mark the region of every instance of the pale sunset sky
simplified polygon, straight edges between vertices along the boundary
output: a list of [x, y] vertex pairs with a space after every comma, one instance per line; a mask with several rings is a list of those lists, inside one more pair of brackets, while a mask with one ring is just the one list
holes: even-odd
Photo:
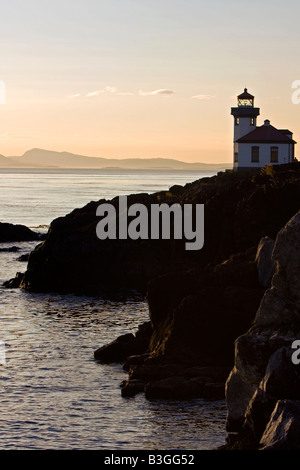
[[255, 97], [255, 105], [261, 109], [258, 125], [268, 118], [275, 127], [291, 129], [300, 146], [300, 106], [292, 103], [292, 83], [300, 78], [300, 4], [298, 0], [253, 0], [249, 1], [237, 0], [26, 0], [12, 0], [1, 3], [1, 20], [0, 79], [6, 86], [6, 104], [0, 104], [0, 154], [7, 156], [18, 156], [35, 147], [51, 150], [72, 152], [83, 155], [112, 158], [143, 157], [166, 157], [192, 162], [232, 162], [233, 119], [229, 109], [236, 104], [236, 96], [246, 87]]

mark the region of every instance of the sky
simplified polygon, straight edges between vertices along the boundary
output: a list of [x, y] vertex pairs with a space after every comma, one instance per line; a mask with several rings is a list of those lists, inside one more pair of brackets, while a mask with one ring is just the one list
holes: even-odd
[[230, 114], [230, 108], [236, 105], [236, 96], [247, 87], [261, 111], [258, 125], [268, 118], [275, 127], [291, 129], [300, 146], [300, 105], [292, 101], [293, 83], [300, 79], [300, 2], [293, 0], [254, 0], [250, 2], [242, 0], [50, 0], [11, 0], [1, 3], [0, 54], [0, 83], [5, 93], [5, 102], [0, 98], [0, 154], [7, 156], [18, 156], [33, 148], [72, 152], [83, 155], [113, 158], [139, 157], [144, 158], [175, 158], [186, 162], [228, 163], [232, 162], [233, 118]]

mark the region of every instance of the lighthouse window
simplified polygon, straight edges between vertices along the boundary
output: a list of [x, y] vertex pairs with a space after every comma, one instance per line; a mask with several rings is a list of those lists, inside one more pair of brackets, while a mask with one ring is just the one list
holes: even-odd
[[235, 120], [235, 125], [239, 125], [239, 118], [236, 117]]
[[251, 118], [250, 123], [251, 126], [254, 126], [255, 122], [255, 119], [253, 118]]
[[278, 147], [271, 147], [271, 157], [270, 159], [271, 163], [278, 163]]
[[257, 146], [253, 146], [251, 150], [252, 150], [251, 161], [253, 163], [258, 163], [259, 161], [259, 147]]

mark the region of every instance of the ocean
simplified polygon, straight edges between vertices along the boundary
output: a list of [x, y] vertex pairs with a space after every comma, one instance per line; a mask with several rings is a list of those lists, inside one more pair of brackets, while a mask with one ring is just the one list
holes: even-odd
[[[128, 377], [120, 364], [103, 365], [94, 360], [93, 352], [122, 334], [136, 331], [139, 324], [148, 320], [148, 308], [144, 298], [137, 294], [120, 301], [111, 301], [97, 297], [54, 294], [38, 294], [0, 287], [0, 422], [0, 450], [175, 450], [211, 450], [225, 443], [225, 431], [226, 409], [224, 401], [208, 402], [202, 399], [184, 401], [168, 400], [146, 400], [142, 393], [132, 398], [121, 398], [120, 383]], [[52, 220], [90, 202], [134, 193], [150, 193], [167, 189], [174, 184], [184, 185], [202, 177], [215, 175], [214, 171], [142, 170], [123, 170], [113, 169], [91, 170], [29, 169], [0, 169], [0, 221], [26, 225], [34, 230], [46, 232]], [[33, 250], [37, 242], [0, 243], [0, 284], [26, 269], [26, 263], [17, 259]]]

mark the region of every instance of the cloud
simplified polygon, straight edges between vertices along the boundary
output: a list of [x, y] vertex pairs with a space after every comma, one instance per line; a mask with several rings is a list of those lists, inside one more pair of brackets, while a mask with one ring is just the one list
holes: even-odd
[[118, 88], [113, 86], [107, 86], [102, 89], [89, 92], [82, 95], [79, 93], [71, 95], [68, 96], [68, 99], [74, 99], [78, 98], [82, 96], [89, 98], [97, 97], [98, 95], [107, 93], [108, 94], [112, 94], [120, 96], [136, 96], [137, 94], [141, 96], [145, 96], [166, 95], [171, 95], [175, 94], [173, 90], [167, 89], [159, 89], [152, 91], [147, 92], [143, 91], [142, 90], [137, 93], [131, 92], [126, 92], [118, 91]]
[[210, 100], [215, 98], [215, 96], [214, 95], [202, 94], [198, 94], [200, 95], [196, 95], [192, 97], [193, 99], [202, 100]]
[[98, 96], [100, 92], [101, 91], [92, 91], [94, 92], [90, 92], [85, 95], [87, 97], [91, 97]]
[[167, 95], [171, 95], [175, 94], [174, 91], [167, 89], [160, 89], [152, 91], [149, 92], [139, 91], [139, 95], [143, 96], [156, 95], [161, 95], [159, 94]]
[[98, 94], [109, 93], [115, 93], [117, 92], [117, 88], [112, 86], [107, 86], [103, 89], [90, 92], [85, 95], [87, 97], [94, 97], [100, 95]]
[[79, 93], [71, 95], [67, 98], [71, 99], [74, 99], [79, 97], [82, 95]]
[[117, 88], [115, 87], [110, 86], [106, 86], [104, 89], [104, 91], [111, 93], [115, 93], [117, 92]]

